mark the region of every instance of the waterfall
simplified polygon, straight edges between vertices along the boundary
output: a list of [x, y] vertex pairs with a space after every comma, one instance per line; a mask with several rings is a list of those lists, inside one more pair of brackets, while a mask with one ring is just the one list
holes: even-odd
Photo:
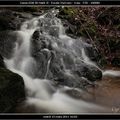
[[[32, 106], [36, 109], [32, 112], [39, 112], [37, 113], [45, 112], [54, 113], [52, 112], [59, 113], [73, 113], [100, 112], [104, 112], [105, 108], [95, 104], [87, 102], [81, 99], [76, 99], [71, 97], [64, 92], [68, 90], [67, 88], [69, 88], [69, 90], [73, 90], [75, 88], [71, 87], [61, 86], [57, 88], [58, 87], [54, 86], [53, 81], [49, 80], [48, 78], [52, 73], [50, 74], [51, 69], [52, 59], [55, 60], [51, 57], [56, 56], [54, 57], [55, 59], [57, 54], [57, 56], [56, 65], [58, 61], [58, 63], [64, 66], [62, 69], [63, 71], [61, 76], [59, 71], [60, 78], [64, 75], [68, 76], [66, 78], [70, 78], [70, 79], [75, 77], [75, 81], [79, 76], [77, 75], [75, 76], [73, 71], [70, 71], [75, 68], [71, 66], [73, 65], [75, 66], [79, 66], [79, 64], [87, 63], [86, 66], [88, 66], [87, 64], [97, 67], [94, 63], [90, 61], [85, 53], [84, 48], [83, 49], [84, 43], [82, 42], [78, 42], [79, 40], [74, 39], [66, 35], [61, 20], [55, 17], [55, 10], [50, 13], [36, 18], [34, 18], [23, 23], [20, 30], [15, 32], [17, 33], [18, 39], [16, 43], [16, 47], [14, 49], [14, 53], [11, 59], [6, 59], [4, 60], [7, 67], [7, 68], [16, 73], [17, 73], [23, 77], [25, 85], [26, 90], [27, 98], [24, 103], [26, 108], [28, 106]], [[38, 41], [35, 39], [38, 43], [37, 43], [35, 48], [36, 50], [38, 46], [38, 54], [46, 58], [43, 62], [46, 61], [45, 67], [36, 69], [38, 66], [38, 62], [41, 66], [45, 63], [41, 63], [42, 57], [38, 60], [34, 60], [36, 59], [32, 56], [31, 50], [32, 44], [32, 37], [36, 30], [40, 29], [41, 41]], [[47, 47], [39, 51], [40, 47], [39, 42], [43, 41], [42, 40], [47, 43], [45, 44], [46, 46], [48, 41], [51, 45], [53, 50], [52, 53], [48, 47]], [[37, 77], [35, 76], [36, 72], [37, 72], [42, 69], [45, 69], [45, 74], [43, 78]], [[82, 89], [80, 93], [81, 95], [82, 93]], [[44, 72], [41, 72], [42, 75]]]

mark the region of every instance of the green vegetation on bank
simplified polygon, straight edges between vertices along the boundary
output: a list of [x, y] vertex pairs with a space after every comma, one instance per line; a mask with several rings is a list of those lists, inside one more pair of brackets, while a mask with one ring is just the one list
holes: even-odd
[[82, 36], [91, 40], [89, 41], [96, 47], [103, 57], [103, 58], [107, 64], [108, 65], [120, 66], [120, 9], [119, 7], [113, 8], [115, 7], [65, 7], [60, 9], [59, 17], [63, 19], [69, 20], [67, 21], [74, 26], [74, 28], [70, 28], [68, 32], [77, 36]]

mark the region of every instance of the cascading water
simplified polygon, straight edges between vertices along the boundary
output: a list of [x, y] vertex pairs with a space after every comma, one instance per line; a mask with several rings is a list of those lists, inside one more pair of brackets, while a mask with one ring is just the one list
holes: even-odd
[[[75, 73], [76, 69], [81, 66], [85, 66], [86, 68], [90, 66], [94, 67], [98, 69], [97, 65], [96, 65], [89, 59], [85, 53], [85, 48], [88, 44], [85, 43], [80, 40], [74, 39], [66, 35], [61, 20], [55, 17], [55, 11], [50, 12], [52, 13], [47, 13], [44, 15], [37, 18], [34, 18], [23, 23], [20, 31], [16, 31], [18, 38], [16, 42], [16, 46], [14, 49], [14, 53], [11, 59], [4, 59], [7, 68], [16, 73], [17, 73], [23, 77], [26, 89], [27, 98], [24, 103], [24, 107], [31, 106], [35, 107], [33, 112], [47, 112], [54, 113], [52, 112], [68, 113], [72, 113], [95, 112], [102, 112], [106, 111], [106, 109], [97, 105], [85, 101], [80, 99], [76, 99], [71, 97], [64, 92], [70, 90], [77, 90], [81, 94], [84, 92], [74, 84], [71, 82], [76, 81], [79, 87], [80, 83], [81, 77], [87, 77], [83, 74], [79, 74], [81, 75]], [[67, 82], [65, 80], [65, 85], [63, 84], [57, 87], [55, 86], [53, 78], [57, 78], [57, 77], [61, 79], [66, 78]], [[33, 36], [37, 37], [39, 38], [33, 38]], [[107, 72], [103, 73], [106, 74]]]

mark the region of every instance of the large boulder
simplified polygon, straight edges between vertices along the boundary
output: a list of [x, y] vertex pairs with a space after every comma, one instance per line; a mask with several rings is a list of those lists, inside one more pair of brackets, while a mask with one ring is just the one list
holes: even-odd
[[84, 77], [93, 82], [97, 80], [100, 80], [102, 77], [102, 72], [97, 68], [90, 65], [82, 64], [82, 62], [79, 66], [72, 70], [75, 72], [75, 73], [82, 77]]
[[[60, 39], [56, 37], [46, 37], [42, 32], [41, 34], [40, 30], [36, 30], [33, 35], [31, 41], [31, 54], [36, 62], [36, 65], [33, 67], [35, 72], [33, 73], [35, 74], [34, 77], [38, 77], [43, 79], [43, 78], [57, 81], [59, 84], [68, 86], [73, 87], [78, 87], [78, 88], [83, 86], [87, 83], [86, 82], [82, 77], [86, 78], [91, 81], [93, 82], [102, 78], [102, 73], [99, 69], [94, 66], [86, 64], [85, 62], [81, 62], [79, 59], [75, 61], [74, 56], [75, 58], [73, 51], [76, 50], [79, 57], [80, 56], [81, 58], [80, 47], [82, 46], [87, 46], [87, 49], [88, 48], [87, 44], [83, 45], [83, 42], [79, 41], [77, 41], [77, 44], [79, 47], [76, 47], [76, 42], [71, 50], [66, 44], [67, 43], [62, 43], [62, 40], [58, 40]], [[93, 53], [93, 57], [95, 58], [96, 57]], [[63, 46], [62, 45], [66, 45], [63, 49]], [[52, 40], [54, 40], [54, 43], [52, 43]], [[91, 53], [93, 52], [91, 49]]]
[[5, 68], [5, 64], [4, 63], [3, 58], [0, 54], [0, 67]]
[[[70, 74], [72, 75], [70, 75], [65, 72], [67, 71], [60, 71], [53, 80], [54, 81], [59, 85], [67, 86], [75, 88], [83, 88], [83, 89], [88, 85], [90, 85], [90, 82], [87, 81], [81, 77], [77, 75], [72, 74], [74, 75]], [[55, 74], [54, 75], [55, 77]]]
[[2, 68], [0, 68], [0, 112], [3, 113], [10, 112], [14, 112], [14, 110], [17, 104], [21, 103], [25, 98], [25, 90], [24, 85], [23, 78], [17, 74], [10, 71], [6, 69]]
[[[68, 36], [64, 33], [61, 33], [62, 29], [64, 31], [62, 28], [61, 21], [55, 17], [50, 13], [51, 14], [46, 14], [46, 16], [38, 21], [39, 23], [40, 28], [36, 30], [33, 34], [31, 38], [31, 54], [34, 59], [34, 64], [32, 68], [34, 72], [34, 77], [45, 79], [54, 80], [58, 82], [60, 84], [72, 87], [80, 87], [84, 85], [82, 84], [86, 84], [86, 83], [82, 81], [86, 81], [90, 80], [89, 83], [93, 82], [102, 78], [102, 73], [98, 68], [93, 65], [89, 65], [85, 62], [86, 56], [85, 56], [86, 55], [92, 60], [96, 61], [98, 54], [95, 50], [92, 45], [85, 42], [80, 38], [73, 38]], [[84, 52], [86, 52], [84, 56]]]

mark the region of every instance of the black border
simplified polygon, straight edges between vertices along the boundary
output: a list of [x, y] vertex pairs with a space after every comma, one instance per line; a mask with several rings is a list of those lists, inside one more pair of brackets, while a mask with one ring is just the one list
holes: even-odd
[[109, 119], [107, 120], [111, 119], [115, 120], [116, 119], [120, 119], [120, 115], [116, 115], [112, 114], [108, 115], [78, 115], [64, 114], [65, 115], [61, 114], [57, 115], [59, 114], [55, 115], [57, 114], [50, 115], [52, 114], [48, 115], [50, 114], [45, 115], [47, 114], [41, 115], [21, 115], [17, 114], [19, 115], [0, 115], [0, 119], [30, 119], [28, 120], [33, 119], [46, 119], [44, 120], [48, 119], [46, 120], [51, 119], [55, 119], [53, 120], [57, 119], [55, 120], [62, 119], [67, 119], [65, 120], [71, 119], [75, 119], [73, 120], [78, 119], [100, 119], [98, 120]]
[[79, 1], [77, 0], [73, 1], [75, 0], [70, 1], [66, 0], [62, 1], [58, 0], [57, 2], [57, 0], [51, 1], [53, 0], [49, 1], [44, 0], [46, 1], [43, 0], [41, 1], [36, 0], [38, 1], [34, 0], [27, 1], [29, 0], [24, 1], [22, 0], [23, 1], [19, 1], [15, 0], [17, 1], [11, 0], [13, 1], [7, 0], [8, 1], [4, 0], [6, 1], [2, 0], [3, 1], [0, 0], [0, 7], [3, 6], [12, 6], [17, 5], [22, 6], [26, 5], [24, 6], [35, 5], [46, 6], [44, 5], [49, 6], [55, 5], [54, 6], [60, 5], [64, 6], [65, 5], [74, 5], [72, 6], [77, 5], [120, 5], [120, 1], [114, 0], [110, 1], [106, 0], [104, 1], [98, 0], [94, 1], [96, 0], [90, 1], [92, 0], [87, 0]]

